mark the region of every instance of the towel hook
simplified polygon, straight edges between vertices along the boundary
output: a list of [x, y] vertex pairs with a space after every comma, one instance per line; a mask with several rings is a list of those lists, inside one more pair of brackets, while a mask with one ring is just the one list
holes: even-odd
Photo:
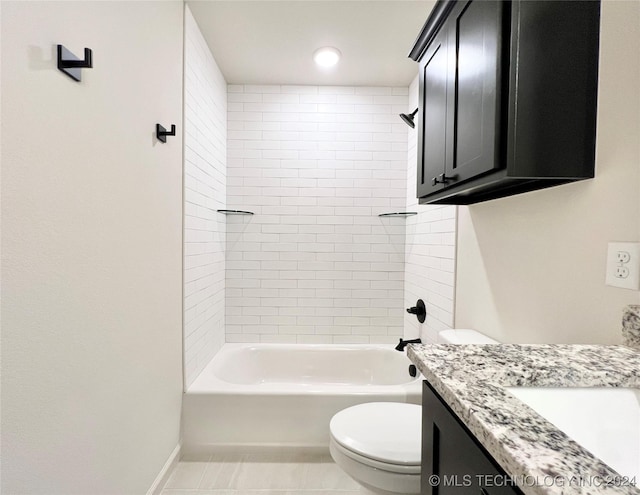
[[62, 45], [58, 44], [57, 47], [57, 68], [68, 76], [77, 81], [81, 81], [81, 68], [92, 68], [92, 50], [89, 48], [84, 48], [84, 59], [80, 59]]
[[171, 126], [171, 130], [167, 131], [161, 124], [156, 124], [156, 136], [158, 140], [164, 143], [166, 143], [166, 136], [175, 136], [176, 134], [176, 127], [173, 123]]

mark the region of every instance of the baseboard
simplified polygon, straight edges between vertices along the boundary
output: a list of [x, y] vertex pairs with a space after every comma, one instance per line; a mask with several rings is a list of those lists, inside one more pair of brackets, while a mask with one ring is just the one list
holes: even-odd
[[173, 469], [177, 464], [179, 460], [182, 447], [180, 442], [174, 449], [170, 455], [149, 489], [146, 495], [159, 495], [164, 487]]
[[220, 454], [238, 455], [247, 454], [270, 454], [278, 456], [287, 456], [304, 454], [311, 455], [329, 455], [329, 450], [328, 445], [305, 445], [283, 444], [202, 444], [198, 445], [184, 445], [181, 454], [181, 459], [191, 461], [209, 461], [213, 455]]

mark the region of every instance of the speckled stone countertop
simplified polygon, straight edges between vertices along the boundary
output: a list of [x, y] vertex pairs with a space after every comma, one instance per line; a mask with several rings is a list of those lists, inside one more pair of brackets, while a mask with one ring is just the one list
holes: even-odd
[[623, 318], [622, 322], [623, 326], [622, 330], [623, 342], [627, 345], [640, 350], [640, 305], [628, 305], [623, 312]]
[[617, 473], [503, 388], [517, 386], [590, 387], [640, 387], [640, 351], [626, 346], [582, 345], [553, 344], [537, 345], [512, 344], [472, 345], [435, 344], [431, 345], [409, 345], [408, 356], [438, 393], [525, 494], [640, 494], [640, 479], [637, 486], [605, 485], [598, 480], [614, 480], [619, 477]]

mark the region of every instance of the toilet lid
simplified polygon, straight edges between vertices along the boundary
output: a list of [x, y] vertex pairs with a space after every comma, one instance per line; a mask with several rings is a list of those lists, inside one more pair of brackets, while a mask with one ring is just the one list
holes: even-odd
[[356, 405], [343, 410], [334, 415], [330, 423], [330, 431], [332, 436], [337, 443], [349, 450], [366, 457], [390, 464], [409, 465], [420, 465], [421, 459], [421, 406], [413, 404], [388, 402], [374, 402]]

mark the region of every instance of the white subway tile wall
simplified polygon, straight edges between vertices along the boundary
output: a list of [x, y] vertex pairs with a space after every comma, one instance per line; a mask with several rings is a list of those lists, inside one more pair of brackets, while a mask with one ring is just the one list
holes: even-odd
[[[434, 342], [439, 331], [453, 327], [454, 323], [456, 236], [457, 206], [447, 205], [419, 205], [416, 196], [417, 170], [417, 125], [415, 130], [409, 130], [407, 155], [408, 159], [406, 191], [406, 211], [416, 211], [419, 215], [408, 217], [406, 225], [406, 233], [404, 277], [404, 303], [406, 307], [415, 306], [417, 299], [424, 299], [427, 311], [427, 319], [421, 325], [413, 314], [404, 314], [404, 334], [407, 339], [419, 337], [425, 342]], [[418, 107], [418, 78], [416, 77], [409, 89], [409, 104], [406, 110], [411, 111]], [[419, 112], [416, 116], [416, 123], [420, 116]]]
[[254, 211], [255, 216], [228, 216], [227, 221], [226, 281], [226, 334], [228, 342], [347, 343], [392, 343], [402, 334], [405, 243], [405, 218], [378, 218], [379, 214], [405, 210], [407, 182], [407, 128], [397, 115], [407, 110], [409, 88], [228, 85], [228, 115], [227, 208]]
[[225, 341], [225, 272], [226, 218], [216, 210], [225, 208], [227, 180], [226, 174], [227, 134], [227, 85], [188, 7], [186, 7], [185, 22], [184, 138], [184, 350], [185, 386], [189, 386]]

